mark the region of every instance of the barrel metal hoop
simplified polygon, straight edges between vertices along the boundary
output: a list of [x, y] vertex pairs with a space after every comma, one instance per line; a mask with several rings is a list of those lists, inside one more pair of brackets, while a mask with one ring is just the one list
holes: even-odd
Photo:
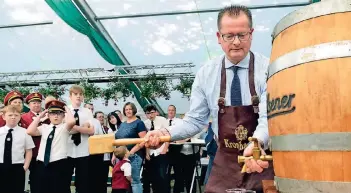
[[351, 182], [328, 181], [319, 181], [299, 180], [287, 178], [283, 178], [275, 176], [275, 180], [276, 186], [279, 192], [284, 193], [335, 193], [350, 192], [351, 188]]
[[351, 40], [345, 40], [343, 41], [329, 42], [296, 50], [286, 54], [278, 58], [269, 65], [268, 70], [268, 78], [281, 71], [285, 69], [289, 68], [310, 62], [324, 60], [329, 59], [349, 57], [351, 56]]
[[351, 12], [351, 4], [349, 0], [325, 0], [320, 2], [309, 5], [299, 9], [289, 14], [279, 21], [277, 25], [275, 27], [272, 33], [272, 36], [273, 40], [283, 31], [291, 26], [292, 26], [303, 21], [322, 16], [331, 14], [347, 12]]
[[336, 132], [334, 133], [324, 133], [302, 134], [293, 134], [277, 136], [271, 136], [271, 147], [272, 151], [351, 151], [351, 132]]

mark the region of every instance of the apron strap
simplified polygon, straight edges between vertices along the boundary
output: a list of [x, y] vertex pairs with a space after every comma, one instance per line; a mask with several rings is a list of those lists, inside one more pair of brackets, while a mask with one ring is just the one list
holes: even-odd
[[[259, 102], [259, 98], [258, 97], [255, 89], [254, 72], [254, 63], [255, 59], [254, 55], [250, 50], [249, 72], [249, 83], [250, 93], [252, 97], [252, 105], [257, 106]], [[226, 76], [225, 61], [225, 57], [224, 55], [222, 62], [221, 74], [220, 93], [220, 98], [225, 98], [226, 90]]]
[[255, 88], [254, 71], [254, 66], [255, 58], [254, 54], [250, 51], [249, 71], [249, 85], [251, 97], [252, 106], [253, 105], [255, 109], [255, 113], [259, 112], [258, 111], [258, 105], [260, 101], [259, 102], [259, 97], [257, 95]]
[[226, 76], [225, 61], [225, 56], [224, 56], [222, 61], [221, 76], [220, 92], [220, 97], [224, 99], [225, 98], [226, 90]]

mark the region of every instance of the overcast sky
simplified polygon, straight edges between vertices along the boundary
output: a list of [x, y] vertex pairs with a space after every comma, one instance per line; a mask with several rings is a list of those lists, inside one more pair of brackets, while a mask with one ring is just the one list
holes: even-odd
[[[85, 36], [78, 33], [60, 20], [43, 0], [1, 0], [0, 11], [0, 25], [6, 25], [35, 22], [54, 21], [54, 25], [48, 25], [7, 29], [0, 29], [0, 49], [2, 54], [1, 61], [1, 72], [7, 72], [34, 71], [39, 70], [53, 70], [77, 68], [89, 68], [102, 67], [108, 69], [112, 66], [102, 59]], [[184, 62], [191, 62], [196, 66], [193, 70], [194, 74], [204, 62], [221, 54], [221, 49], [216, 41], [216, 25], [217, 13], [194, 14], [150, 17], [113, 20], [106, 20], [102, 22], [131, 65], [164, 64]], [[307, 2], [305, 0], [197, 0], [98, 0], [86, 0], [98, 16], [144, 13], [178, 10], [191, 10], [222, 7], [231, 3], [238, 3], [246, 5], [258, 5], [279, 3]], [[287, 8], [256, 10], [252, 10], [255, 30], [253, 37], [252, 50], [269, 57], [271, 50], [271, 34], [274, 27], [280, 19], [297, 8]], [[181, 94], [173, 91], [171, 101], [157, 100], [165, 111], [169, 104], [177, 105], [178, 113], [185, 113], [188, 109], [188, 100], [183, 98]], [[106, 112], [122, 108], [123, 100], [114, 107], [112, 100], [107, 108], [102, 104], [102, 100], [96, 100], [94, 109]]]

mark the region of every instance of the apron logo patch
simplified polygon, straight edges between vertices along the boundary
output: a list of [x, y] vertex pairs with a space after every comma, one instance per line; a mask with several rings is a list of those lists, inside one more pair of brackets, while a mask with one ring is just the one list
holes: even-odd
[[296, 107], [292, 105], [293, 99], [295, 98], [295, 94], [290, 94], [275, 98], [271, 99], [270, 100], [270, 95], [268, 92], [267, 99], [267, 114], [268, 114], [267, 118], [269, 119], [274, 117], [291, 113], [295, 111]]
[[242, 143], [242, 141], [244, 141], [248, 139], [248, 131], [244, 126], [240, 125], [233, 131], [233, 133], [235, 136], [236, 140], [232, 140], [238, 142], [233, 142], [229, 139], [224, 139], [225, 147], [228, 148], [234, 149], [243, 150], [247, 147], [247, 143]]
[[247, 138], [247, 136], [248, 132], [246, 128], [245, 128], [241, 125], [240, 125], [235, 129], [235, 133], [234, 131], [236, 137], [238, 141], [246, 140]]

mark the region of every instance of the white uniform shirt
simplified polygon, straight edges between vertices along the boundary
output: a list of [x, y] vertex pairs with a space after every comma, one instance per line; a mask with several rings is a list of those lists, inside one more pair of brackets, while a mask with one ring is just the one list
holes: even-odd
[[[25, 160], [25, 150], [28, 150], [34, 148], [35, 146], [31, 136], [30, 136], [26, 133], [26, 129], [18, 126], [17, 126], [13, 128], [12, 135], [12, 164], [23, 164]], [[8, 126], [4, 126], [0, 128], [0, 163], [3, 163], [4, 152], [6, 136], [10, 128]]]
[[[67, 141], [71, 136], [69, 131], [66, 126], [66, 123], [63, 123], [56, 126], [55, 132], [51, 147], [51, 151], [50, 158], [49, 162], [52, 162], [67, 158]], [[41, 135], [41, 140], [37, 158], [37, 160], [42, 161], [44, 161], [44, 157], [46, 146], [47, 140], [49, 136], [53, 129], [54, 124], [46, 125], [48, 124], [44, 124], [40, 126], [39, 125], [38, 129]]]
[[[68, 139], [68, 143], [67, 148], [68, 157], [75, 158], [85, 157], [90, 155], [89, 152], [89, 148], [88, 141], [89, 135], [85, 134], [81, 134], [81, 143], [77, 146], [76, 146], [71, 138]], [[89, 109], [81, 107], [80, 106], [78, 113], [79, 117], [80, 125], [81, 126], [85, 123], [90, 122], [88, 123], [92, 123], [93, 118], [94, 120], [92, 113]], [[75, 113], [74, 109], [71, 105], [67, 107], [71, 110], [71, 111], [74, 116]]]
[[[153, 122], [154, 122], [154, 129], [156, 130], [166, 128], [168, 128], [169, 123], [168, 123], [166, 118], [160, 116], [156, 116]], [[164, 143], [161, 147], [155, 150], [154, 149], [150, 149], [150, 155], [158, 156], [162, 151], [164, 148], [165, 144]], [[144, 121], [144, 123], [148, 131], [150, 131], [151, 127], [151, 121], [152, 120], [148, 119]]]
[[[130, 163], [128, 162], [124, 162], [126, 163], [122, 164], [121, 169], [121, 171], [124, 171], [124, 176], [129, 177], [127, 176], [131, 176], [131, 170], [132, 168]], [[128, 160], [127, 158], [126, 160]]]
[[[114, 132], [109, 128], [108, 127], [108, 132], [106, 133], [104, 129], [100, 123], [99, 120], [95, 119], [93, 119], [93, 122], [92, 120], [95, 130], [94, 136], [95, 135], [100, 135], [112, 133]], [[105, 153], [104, 156], [104, 161], [109, 161], [111, 160], [110, 153]]]

